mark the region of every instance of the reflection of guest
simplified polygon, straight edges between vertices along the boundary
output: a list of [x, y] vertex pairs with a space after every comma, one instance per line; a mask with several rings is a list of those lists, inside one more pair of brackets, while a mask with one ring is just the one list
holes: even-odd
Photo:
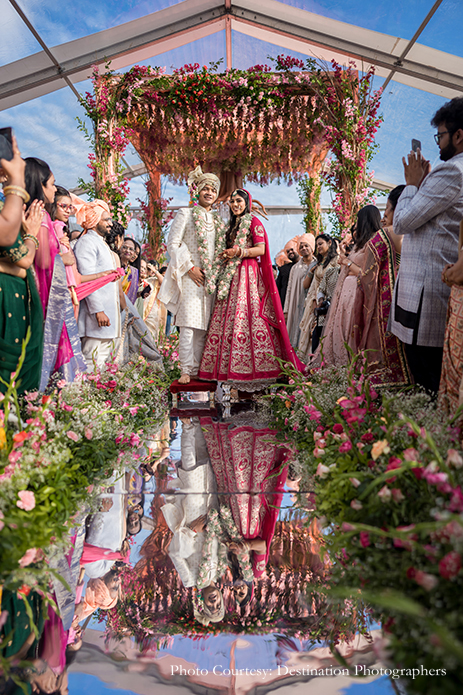
[[80, 622], [86, 618], [98, 609], [108, 610], [116, 606], [118, 601], [120, 590], [120, 580], [117, 569], [112, 569], [107, 574], [100, 578], [94, 579], [89, 579], [83, 600], [76, 606], [76, 617]]

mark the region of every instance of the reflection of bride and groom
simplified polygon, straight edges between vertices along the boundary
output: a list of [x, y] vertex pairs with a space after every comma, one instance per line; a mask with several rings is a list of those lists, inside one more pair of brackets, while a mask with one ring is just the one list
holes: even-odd
[[231, 383], [246, 391], [259, 390], [276, 380], [280, 374], [279, 358], [290, 362], [299, 369], [304, 369], [290, 345], [281, 305], [273, 274], [267, 234], [259, 219], [252, 214], [253, 202], [249, 193], [242, 189], [235, 190], [230, 197], [230, 220], [228, 227], [212, 208], [218, 196], [221, 181], [214, 174], [203, 173], [199, 166], [187, 177], [192, 206], [179, 210], [172, 224], [167, 242], [170, 263], [158, 297], [175, 317], [175, 322], [179, 329], [179, 359], [182, 374], [178, 382], [188, 384], [193, 376], [205, 380]]
[[248, 425], [232, 427], [225, 423], [218, 423], [208, 417], [183, 420], [181, 440], [182, 457], [177, 470], [177, 478], [170, 482], [171, 494], [166, 494], [166, 504], [161, 508], [167, 524], [173, 534], [168, 551], [184, 587], [194, 587], [194, 615], [197, 621], [205, 625], [221, 621], [226, 611], [221, 587], [231, 573], [234, 601], [242, 610], [254, 596], [254, 581], [264, 575], [287, 474], [286, 466], [287, 450], [277, 442], [275, 431], [268, 428], [256, 429]]

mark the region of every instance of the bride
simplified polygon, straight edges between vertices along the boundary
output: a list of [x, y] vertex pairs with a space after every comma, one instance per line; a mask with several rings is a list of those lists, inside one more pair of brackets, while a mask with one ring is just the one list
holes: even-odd
[[274, 279], [266, 232], [259, 219], [251, 214], [252, 199], [249, 193], [241, 188], [232, 193], [230, 201], [231, 216], [226, 238], [226, 248], [220, 256], [224, 264], [218, 283], [216, 301], [208, 332], [198, 375], [199, 379], [229, 382], [244, 391], [258, 391], [279, 378], [281, 370], [279, 360], [289, 361], [302, 372], [304, 366], [296, 356], [290, 343], [278, 293]]

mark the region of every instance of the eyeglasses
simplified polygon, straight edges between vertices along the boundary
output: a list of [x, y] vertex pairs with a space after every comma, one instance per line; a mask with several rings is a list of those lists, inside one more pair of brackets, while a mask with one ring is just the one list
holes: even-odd
[[437, 145], [439, 145], [440, 141], [441, 138], [446, 134], [451, 134], [450, 131], [442, 131], [435, 134], [434, 133], [434, 138]]
[[61, 208], [62, 210], [70, 213], [75, 212], [75, 208], [72, 204], [56, 203], [57, 207]]

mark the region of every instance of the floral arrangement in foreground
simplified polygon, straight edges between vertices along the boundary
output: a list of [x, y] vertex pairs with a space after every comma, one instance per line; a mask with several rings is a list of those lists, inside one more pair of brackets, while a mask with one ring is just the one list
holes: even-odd
[[[164, 420], [167, 407], [163, 385], [158, 373], [141, 357], [122, 367], [107, 363], [104, 369], [83, 375], [70, 386], [61, 381], [49, 394], [27, 393], [21, 410], [12, 380], [0, 406], [0, 585], [7, 589], [34, 588], [47, 594], [51, 576], [46, 555], [52, 547], [66, 542], [75, 517], [83, 506], [92, 507], [106, 480], [115, 472], [122, 471], [125, 466], [138, 466], [139, 459], [147, 454], [144, 444], [148, 445]], [[16, 417], [11, 412], [13, 407]]]
[[407, 683], [408, 692], [433, 693], [459, 693], [461, 689], [461, 669], [463, 665], [463, 452], [461, 446], [461, 433], [426, 394], [417, 390], [377, 393], [362, 370], [360, 357], [347, 369], [321, 369], [306, 378], [291, 372], [291, 384], [273, 395], [272, 407], [276, 422], [286, 440], [294, 446], [303, 482], [314, 492], [309, 497], [301, 496], [300, 503], [310, 509], [323, 529], [325, 547], [333, 562], [330, 579], [333, 595], [344, 601], [348, 596], [360, 604], [370, 603], [376, 618], [382, 621], [387, 649], [383, 656], [397, 667], [435, 669], [446, 670], [445, 679], [420, 675]]

